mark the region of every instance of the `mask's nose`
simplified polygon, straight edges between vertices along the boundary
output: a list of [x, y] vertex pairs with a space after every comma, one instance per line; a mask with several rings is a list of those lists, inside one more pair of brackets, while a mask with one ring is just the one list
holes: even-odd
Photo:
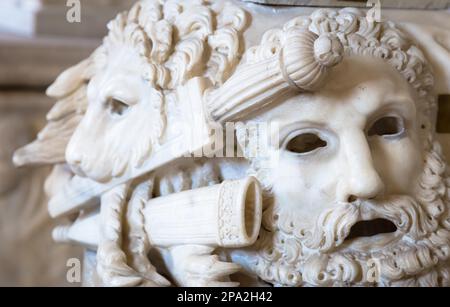
[[384, 191], [385, 186], [374, 165], [370, 148], [365, 134], [363, 131], [355, 129], [346, 131], [341, 138], [341, 144], [343, 153], [342, 157], [347, 162], [342, 164], [345, 171], [338, 187], [338, 200], [344, 202], [352, 202], [358, 199], [372, 199], [381, 195]]

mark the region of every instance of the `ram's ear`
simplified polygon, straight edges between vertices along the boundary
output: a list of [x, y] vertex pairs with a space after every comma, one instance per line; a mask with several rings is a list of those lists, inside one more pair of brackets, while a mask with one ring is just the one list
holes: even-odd
[[447, 68], [450, 67], [450, 30], [446, 28], [427, 25], [421, 25], [413, 23], [408, 23], [406, 22], [401, 24], [402, 29], [412, 37], [425, 53], [426, 56], [432, 66], [435, 77], [435, 87], [437, 94], [450, 94], [450, 70]]
[[50, 97], [60, 99], [67, 96], [71, 94], [78, 89], [82, 85], [92, 78], [95, 72], [96, 68], [96, 62], [100, 62], [104, 61], [105, 54], [103, 46], [100, 46], [86, 59], [62, 72], [57, 78], [53, 84], [47, 89], [46, 94]]
[[35, 141], [19, 149], [14, 153], [13, 160], [14, 164], [19, 167], [29, 165], [41, 165], [65, 163], [65, 152], [68, 143], [84, 114], [87, 106], [86, 85], [83, 84], [71, 94], [59, 100], [50, 111], [47, 116], [48, 123], [38, 135]]
[[91, 64], [91, 59], [86, 59], [78, 64], [66, 70], [58, 76], [54, 83], [47, 89], [46, 94], [50, 97], [54, 98], [59, 99], [68, 95], [72, 93], [88, 80], [86, 73], [88, 71]]
[[100, 46], [89, 58], [70, 68], [63, 72], [47, 90], [47, 95], [58, 100], [47, 115], [47, 124], [38, 135], [35, 141], [17, 150], [14, 155], [13, 161], [16, 166], [57, 164], [65, 162], [65, 154], [66, 148], [75, 130], [82, 119], [87, 108], [87, 83], [94, 75], [96, 68], [96, 62], [102, 59], [103, 50]]

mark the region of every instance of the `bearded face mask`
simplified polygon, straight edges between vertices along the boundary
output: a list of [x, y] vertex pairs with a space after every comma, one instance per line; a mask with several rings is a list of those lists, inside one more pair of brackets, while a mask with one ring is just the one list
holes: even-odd
[[420, 111], [416, 108], [417, 95], [400, 74], [382, 60], [365, 57], [353, 56], [345, 59], [330, 75], [327, 85], [314, 93], [295, 95], [251, 121], [277, 125], [280, 143], [272, 145], [267, 154], [278, 157], [271, 160], [271, 164], [261, 163], [262, 157], [253, 159], [253, 171], [269, 191], [260, 241], [244, 262], [264, 280], [274, 284], [291, 286], [306, 285], [448, 285], [447, 264], [449, 252], [448, 180], [444, 161], [438, 144], [434, 142], [432, 134], [422, 134], [426, 127], [420, 125]]

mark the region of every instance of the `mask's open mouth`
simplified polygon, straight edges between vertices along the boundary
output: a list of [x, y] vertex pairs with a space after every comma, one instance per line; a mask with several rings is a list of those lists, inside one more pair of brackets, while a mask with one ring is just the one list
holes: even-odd
[[388, 220], [384, 219], [376, 219], [372, 220], [366, 221], [361, 221], [352, 226], [349, 234], [345, 240], [349, 240], [362, 237], [371, 237], [380, 234], [393, 233], [397, 231], [397, 228], [394, 223]]

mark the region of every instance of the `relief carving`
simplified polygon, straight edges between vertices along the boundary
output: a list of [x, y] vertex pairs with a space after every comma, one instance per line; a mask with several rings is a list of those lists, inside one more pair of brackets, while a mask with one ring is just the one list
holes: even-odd
[[[47, 183], [50, 213], [54, 217], [76, 215], [76, 222], [54, 229], [56, 241], [76, 243], [96, 252], [96, 273], [102, 286], [223, 286], [256, 285], [299, 286], [449, 286], [450, 202], [448, 168], [435, 134], [437, 106], [434, 75], [429, 60], [418, 45], [395, 22], [376, 22], [357, 9], [318, 9], [309, 15], [299, 16], [263, 33], [255, 46], [247, 46], [247, 31], [253, 27], [252, 8], [239, 2], [190, 0], [142, 0], [111, 22], [104, 43], [86, 60], [63, 73], [47, 91], [58, 101], [47, 116], [47, 125], [35, 141], [15, 153], [15, 164], [56, 165]], [[242, 152], [242, 156], [233, 158], [197, 156], [192, 154], [219, 144], [216, 134], [231, 122], [236, 124], [234, 153]], [[246, 129], [254, 123], [279, 127], [264, 134], [262, 139], [278, 139], [265, 148], [251, 147], [258, 137]], [[247, 285], [239, 275], [246, 275], [255, 282]]]

